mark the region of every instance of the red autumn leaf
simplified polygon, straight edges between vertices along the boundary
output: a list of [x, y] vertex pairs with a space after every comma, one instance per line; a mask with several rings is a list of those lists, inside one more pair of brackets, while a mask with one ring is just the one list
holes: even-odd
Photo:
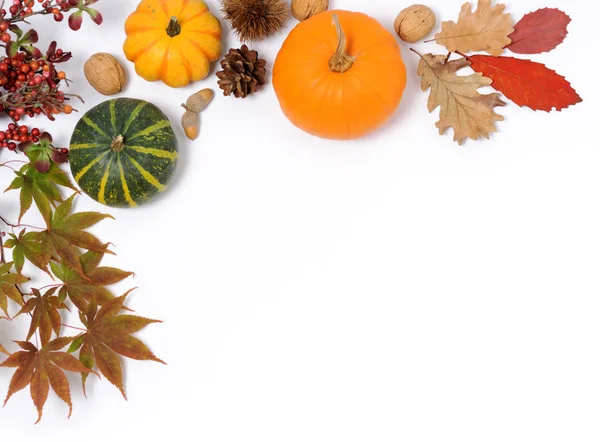
[[[160, 321], [132, 315], [118, 315], [124, 308], [123, 304], [130, 291], [125, 294], [106, 303], [99, 311], [92, 302], [86, 315], [81, 314], [80, 318], [88, 331], [76, 338], [69, 349], [69, 353], [79, 350], [80, 361], [91, 370], [95, 364], [106, 379], [118, 388], [122, 394], [126, 398], [123, 382], [123, 375], [119, 355], [138, 360], [151, 360], [165, 364], [151, 352], [144, 343], [131, 335], [149, 325]], [[82, 373], [82, 382], [85, 393], [85, 384], [88, 373]]]
[[12, 377], [4, 404], [6, 404], [12, 395], [25, 388], [29, 385], [31, 397], [38, 411], [38, 418], [37, 423], [41, 420], [43, 408], [48, 396], [50, 386], [58, 396], [69, 406], [69, 418], [71, 414], [72, 407], [69, 383], [65, 375], [64, 371], [83, 373], [94, 372], [82, 364], [74, 357], [60, 350], [73, 341], [73, 337], [60, 337], [39, 349], [29, 342], [16, 342], [24, 350], [12, 354], [0, 366], [17, 369]]
[[567, 27], [571, 20], [569, 16], [558, 9], [544, 8], [525, 15], [514, 27], [515, 31], [508, 37], [513, 41], [506, 48], [515, 53], [524, 54], [538, 54], [551, 51], [563, 42], [568, 32]]
[[582, 101], [581, 98], [566, 79], [542, 64], [526, 60], [509, 57], [496, 57], [484, 55], [474, 55], [466, 58], [471, 62], [472, 69], [491, 79], [493, 88], [501, 92], [508, 98], [520, 106], [525, 106], [535, 110], [550, 111], [554, 108], [559, 111]]
[[61, 324], [61, 317], [58, 309], [66, 309], [65, 305], [55, 294], [57, 287], [50, 288], [43, 296], [37, 289], [31, 289], [32, 296], [25, 304], [16, 316], [32, 313], [29, 331], [26, 339], [29, 340], [34, 334], [38, 328], [42, 345], [50, 341], [53, 332], [58, 336], [60, 332]]

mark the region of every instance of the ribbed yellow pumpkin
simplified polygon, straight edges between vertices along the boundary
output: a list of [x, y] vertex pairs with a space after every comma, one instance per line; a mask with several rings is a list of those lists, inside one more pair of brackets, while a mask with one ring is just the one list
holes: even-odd
[[127, 38], [124, 44], [124, 51], [128, 60], [134, 62], [137, 74], [149, 81], [161, 80], [170, 87], [182, 87], [206, 77], [209, 72], [211, 62], [215, 61], [221, 56], [221, 41], [222, 31], [220, 22], [209, 10], [206, 4], [201, 0], [143, 0], [125, 22]]

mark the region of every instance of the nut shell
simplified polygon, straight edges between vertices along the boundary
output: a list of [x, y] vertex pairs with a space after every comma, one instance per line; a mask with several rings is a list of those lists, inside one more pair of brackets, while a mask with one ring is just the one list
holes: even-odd
[[110, 54], [106, 53], [97, 53], [88, 59], [84, 65], [84, 73], [86, 78], [92, 87], [101, 94], [108, 96], [116, 94], [122, 91], [126, 82], [126, 74], [124, 68], [116, 58]]
[[428, 7], [423, 5], [413, 5], [401, 11], [395, 20], [394, 27], [397, 34], [404, 42], [414, 43], [423, 39], [432, 31], [436, 23], [436, 17], [432, 10]]
[[319, 13], [323, 12], [327, 10], [329, 6], [329, 0], [292, 0], [291, 5], [291, 10], [292, 14], [297, 20], [302, 21], [307, 19]]

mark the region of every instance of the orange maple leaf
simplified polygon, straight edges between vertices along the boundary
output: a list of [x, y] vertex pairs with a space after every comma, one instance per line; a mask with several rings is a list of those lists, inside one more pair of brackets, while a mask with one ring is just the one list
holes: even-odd
[[[81, 362], [90, 369], [95, 365], [110, 383], [116, 386], [126, 400], [121, 363], [118, 355], [137, 360], [151, 360], [165, 364], [165, 362], [155, 356], [144, 343], [131, 335], [150, 324], [162, 322], [160, 321], [132, 315], [118, 315], [124, 308], [124, 302], [132, 289], [122, 296], [113, 299], [105, 304], [98, 310], [95, 303], [90, 303], [87, 314], [79, 316], [88, 331], [82, 334], [75, 339], [67, 352], [71, 353], [80, 349], [79, 357]], [[83, 372], [82, 377], [82, 384], [85, 392], [85, 383], [89, 372]]]
[[50, 386], [58, 397], [69, 406], [69, 417], [71, 416], [72, 406], [69, 383], [63, 371], [86, 373], [94, 372], [85, 366], [74, 357], [60, 350], [73, 341], [73, 337], [61, 337], [56, 339], [39, 349], [30, 342], [20, 341], [15, 341], [23, 350], [11, 354], [0, 366], [13, 368], [17, 369], [12, 377], [4, 404], [6, 404], [12, 395], [25, 388], [29, 385], [31, 397], [38, 412], [38, 418], [36, 424], [41, 420], [44, 405], [47, 399]]

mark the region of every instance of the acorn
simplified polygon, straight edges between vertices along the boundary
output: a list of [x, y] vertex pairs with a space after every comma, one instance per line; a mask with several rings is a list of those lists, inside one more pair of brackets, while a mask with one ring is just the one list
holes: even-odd
[[186, 101], [186, 103], [181, 105], [186, 111], [182, 117], [181, 122], [186, 135], [190, 140], [194, 140], [198, 137], [199, 133], [200, 118], [199, 116], [200, 112], [204, 111], [215, 95], [212, 89], [204, 89], [190, 96]]

